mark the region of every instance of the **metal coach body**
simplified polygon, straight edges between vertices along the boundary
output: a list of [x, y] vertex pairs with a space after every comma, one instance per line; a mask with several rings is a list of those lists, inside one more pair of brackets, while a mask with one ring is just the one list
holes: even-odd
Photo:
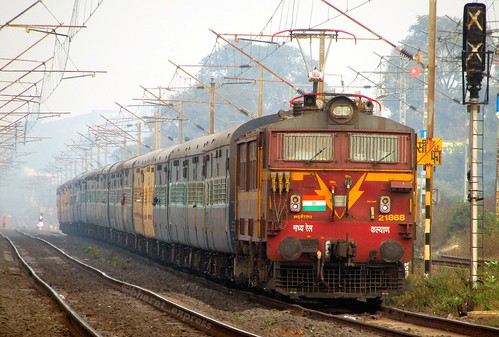
[[235, 232], [234, 209], [235, 200], [236, 150], [236, 140], [243, 134], [278, 120], [277, 114], [259, 118], [230, 129], [215, 134], [202, 137], [176, 146], [169, 156], [168, 165], [169, 186], [168, 195], [168, 223], [166, 229], [166, 242], [179, 244], [204, 250], [208, 252], [235, 253], [237, 249]]
[[127, 160], [118, 162], [112, 165], [109, 170], [109, 220], [111, 228], [122, 233], [134, 234], [133, 214], [132, 201], [133, 173], [133, 165], [137, 158], [133, 158]]
[[174, 242], [171, 237], [168, 222], [168, 198], [169, 184], [168, 186], [169, 169], [168, 160], [170, 155], [174, 148], [163, 149], [156, 155], [154, 163], [155, 167], [154, 172], [154, 193], [152, 202], [153, 208], [153, 218], [156, 237], [158, 241], [172, 243]]

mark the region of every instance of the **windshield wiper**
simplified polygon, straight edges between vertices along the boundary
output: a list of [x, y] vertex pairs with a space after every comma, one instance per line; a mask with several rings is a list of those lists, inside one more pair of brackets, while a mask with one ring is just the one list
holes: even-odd
[[380, 159], [377, 160], [372, 163], [373, 166], [377, 165], [379, 163], [393, 154], [396, 151], [393, 151], [389, 153]]
[[305, 165], [307, 165], [314, 159], [319, 155], [325, 150], [327, 146], [324, 147], [324, 148], [319, 151], [307, 161], [306, 160]]

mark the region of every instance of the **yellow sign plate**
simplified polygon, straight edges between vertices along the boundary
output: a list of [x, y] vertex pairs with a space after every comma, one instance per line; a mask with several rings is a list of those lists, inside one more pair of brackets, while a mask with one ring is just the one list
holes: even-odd
[[442, 138], [430, 138], [432, 139], [424, 138], [417, 138], [417, 165], [441, 165], [442, 155]]

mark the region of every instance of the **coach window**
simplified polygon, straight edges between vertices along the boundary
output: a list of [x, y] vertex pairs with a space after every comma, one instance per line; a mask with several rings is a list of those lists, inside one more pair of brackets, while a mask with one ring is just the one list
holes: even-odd
[[255, 141], [251, 141], [248, 145], [248, 160], [249, 158], [248, 173], [249, 177], [248, 182], [248, 190], [255, 190], [257, 187], [257, 177], [258, 173], [257, 168], [257, 144], [256, 139]]
[[239, 190], [244, 191], [246, 191], [248, 183], [247, 182], [248, 177], [247, 172], [247, 143], [243, 143], [239, 144]]
[[183, 171], [182, 175], [185, 180], [188, 180], [188, 175], [189, 161], [187, 160], [183, 160], [182, 164], [183, 168], [182, 173]]
[[192, 158], [193, 167], [192, 174], [193, 172], [193, 177], [192, 177], [195, 182], [197, 180], [197, 176], [198, 166], [199, 158], [200, 157], [196, 156]]
[[204, 158], [207, 156], [203, 157], [202, 172], [202, 178], [205, 179], [207, 178], [207, 166], [208, 168], [206, 161], [205, 163]]

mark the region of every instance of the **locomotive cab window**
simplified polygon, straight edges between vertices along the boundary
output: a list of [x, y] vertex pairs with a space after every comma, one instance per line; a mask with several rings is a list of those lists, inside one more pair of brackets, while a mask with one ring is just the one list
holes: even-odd
[[279, 133], [277, 135], [281, 150], [277, 159], [293, 161], [329, 161], [333, 160], [333, 134], [327, 133]]
[[350, 134], [350, 144], [349, 159], [352, 161], [357, 161], [362, 162], [366, 161], [378, 163], [395, 163], [400, 161], [399, 155], [400, 137], [396, 135], [372, 134]]

